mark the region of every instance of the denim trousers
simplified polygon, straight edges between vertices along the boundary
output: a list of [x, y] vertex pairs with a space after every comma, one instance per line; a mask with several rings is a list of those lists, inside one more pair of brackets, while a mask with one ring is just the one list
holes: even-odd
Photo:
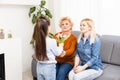
[[56, 66], [56, 80], [64, 80], [66, 76], [73, 67], [72, 65], [67, 63], [63, 63], [61, 64], [57, 63]]
[[45, 63], [39, 63], [38, 61], [37, 66], [37, 80], [56, 80], [56, 64], [52, 63], [53, 64]]
[[90, 69], [86, 69], [88, 70], [84, 70], [80, 72], [76, 73], [75, 74], [73, 70], [70, 71], [68, 78], [69, 76], [69, 80], [93, 80], [98, 77], [103, 73], [103, 70], [99, 69], [100, 70]]

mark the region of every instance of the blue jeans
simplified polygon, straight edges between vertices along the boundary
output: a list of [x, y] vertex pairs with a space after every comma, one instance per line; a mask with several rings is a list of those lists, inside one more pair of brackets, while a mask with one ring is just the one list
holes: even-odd
[[56, 80], [56, 64], [53, 64], [41, 63], [38, 62], [37, 65], [37, 80]]
[[65, 78], [65, 77], [73, 67], [72, 65], [67, 63], [63, 63], [61, 64], [57, 63], [56, 66], [56, 80], [64, 80]]

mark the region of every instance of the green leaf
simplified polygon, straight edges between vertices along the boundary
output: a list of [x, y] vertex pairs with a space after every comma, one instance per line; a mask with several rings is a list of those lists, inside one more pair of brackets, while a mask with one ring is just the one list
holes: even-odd
[[39, 12], [37, 12], [37, 17], [40, 17], [41, 15], [41, 13]]
[[32, 22], [34, 25], [37, 19], [37, 16], [34, 14], [32, 18]]
[[34, 44], [34, 40], [32, 39], [31, 38], [30, 44]]
[[41, 0], [40, 8], [41, 6], [43, 8], [45, 6], [46, 2], [45, 0]]
[[35, 13], [36, 7], [35, 6], [33, 7], [31, 7], [29, 11], [29, 17], [31, 17], [31, 15], [34, 11]]
[[48, 36], [51, 38], [53, 38], [54, 34], [50, 33], [49, 34]]
[[46, 15], [42, 14], [40, 15], [43, 17]]
[[52, 18], [52, 15], [48, 9], [46, 8], [45, 12], [48, 17], [51, 18]]
[[32, 44], [32, 45], [34, 49], [34, 39], [31, 39], [30, 44]]

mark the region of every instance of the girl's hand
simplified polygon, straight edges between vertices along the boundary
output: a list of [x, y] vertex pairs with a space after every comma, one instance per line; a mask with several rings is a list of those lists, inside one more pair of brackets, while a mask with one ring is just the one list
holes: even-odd
[[64, 45], [64, 43], [58, 43], [60, 44], [58, 45], [63, 47]]

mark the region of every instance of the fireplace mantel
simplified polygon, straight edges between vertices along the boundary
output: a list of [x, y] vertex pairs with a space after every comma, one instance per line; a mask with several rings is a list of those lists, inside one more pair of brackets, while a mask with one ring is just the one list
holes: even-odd
[[3, 5], [39, 5], [40, 0], [0, 0], [0, 4]]
[[22, 80], [22, 59], [21, 44], [21, 39], [17, 38], [13, 38], [11, 39], [0, 39], [0, 53], [4, 53], [5, 55], [5, 80]]

